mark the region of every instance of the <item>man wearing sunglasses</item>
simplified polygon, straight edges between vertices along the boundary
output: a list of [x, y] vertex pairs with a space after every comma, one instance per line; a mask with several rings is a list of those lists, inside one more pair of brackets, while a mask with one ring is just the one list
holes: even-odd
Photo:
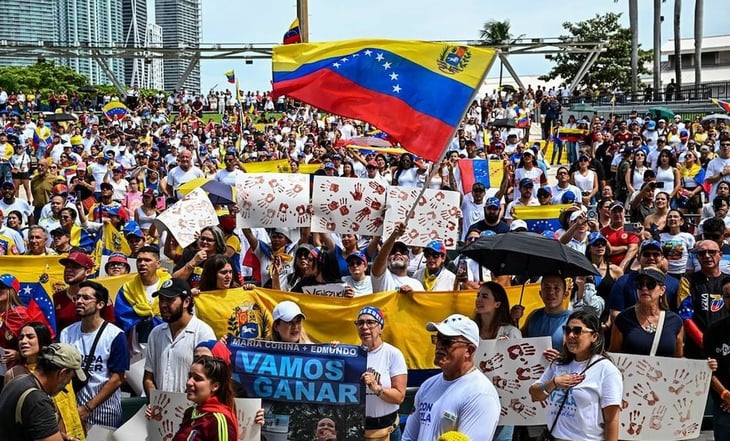
[[433, 240], [426, 245], [423, 249], [423, 256], [425, 260], [425, 266], [414, 273], [414, 278], [422, 283], [426, 291], [449, 291], [453, 289], [456, 274], [445, 268], [446, 260], [446, 249], [443, 241]]
[[426, 380], [416, 394], [414, 404], [415, 411], [408, 417], [402, 441], [426, 440], [434, 440], [447, 431], [457, 431], [473, 440], [492, 440], [500, 414], [499, 398], [493, 385], [474, 365], [474, 357], [480, 340], [478, 327], [474, 321], [462, 314], [453, 314], [440, 322], [429, 322], [426, 326], [426, 330], [437, 333], [430, 336], [435, 347], [434, 364], [440, 368], [442, 372]]
[[728, 316], [722, 292], [722, 281], [727, 275], [722, 273], [720, 267], [721, 251], [717, 242], [710, 240], [704, 240], [699, 242], [693, 251], [700, 263], [700, 271], [682, 277], [678, 294], [678, 313], [684, 322], [685, 332], [688, 338], [685, 338], [685, 358], [704, 358], [703, 349], [703, 334], [711, 324]]

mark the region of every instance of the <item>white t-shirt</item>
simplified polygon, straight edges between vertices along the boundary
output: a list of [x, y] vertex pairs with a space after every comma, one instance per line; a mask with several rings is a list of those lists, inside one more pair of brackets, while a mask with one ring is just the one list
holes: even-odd
[[371, 294], [373, 293], [372, 281], [370, 276], [365, 276], [364, 280], [358, 281], [353, 280], [351, 276], [350, 275], [342, 277], [343, 281], [347, 286], [351, 286], [354, 290], [354, 297], [358, 297]]
[[452, 381], [445, 380], [442, 373], [426, 380], [416, 394], [414, 404], [415, 410], [408, 418], [401, 441], [436, 440], [441, 434], [451, 431], [458, 431], [473, 440], [492, 440], [500, 415], [500, 404], [499, 397], [491, 381], [476, 369]]
[[[706, 177], [718, 175], [722, 172], [723, 168], [730, 165], [730, 158], [724, 159], [720, 157], [717, 157], [709, 161], [706, 171]], [[715, 198], [716, 194], [717, 188], [720, 182], [726, 182], [730, 183], [730, 175], [723, 176], [717, 181], [712, 184], [711, 191], [708, 200], [711, 201]]]
[[[177, 193], [177, 188], [181, 185], [191, 180], [196, 178], [200, 178], [204, 177], [202, 170], [195, 166], [191, 166], [187, 171], [182, 170], [178, 165], [170, 171], [167, 176], [167, 184], [172, 187], [175, 191]], [[182, 195], [177, 194], [178, 198]]]
[[[386, 389], [392, 387], [391, 378], [397, 376], [407, 374], [407, 368], [404, 356], [399, 349], [389, 344], [384, 342], [378, 349], [367, 353], [367, 371], [377, 375], [379, 385]], [[368, 387], [366, 390], [366, 417], [381, 417], [390, 414], [399, 410], [399, 405], [385, 402], [374, 394]]]
[[462, 213], [462, 234], [461, 239], [464, 240], [468, 232], [468, 228], [478, 222], [484, 219], [484, 206], [487, 198], [483, 198], [480, 204], [475, 203], [471, 192], [467, 192], [464, 196], [461, 207]]
[[[546, 415], [549, 428], [555, 419], [566, 392], [569, 394], [552, 433], [554, 437], [560, 439], [573, 440], [600, 441], [604, 439], [604, 431], [602, 427], [603, 419], [602, 408], [614, 405], [621, 405], [623, 389], [622, 374], [609, 359], [593, 364], [585, 373], [585, 379], [580, 383], [569, 390], [555, 389], [547, 399]], [[584, 369], [596, 356], [590, 360], [579, 362], [574, 361], [566, 365], [550, 364], [538, 382], [543, 384], [557, 376], [572, 373], [581, 373]]]
[[381, 276], [371, 275], [371, 277], [373, 292], [377, 293], [387, 291], [398, 290], [401, 286], [406, 285], [410, 286], [414, 291], [419, 292], [426, 291], [419, 280], [406, 276], [399, 276], [392, 274], [390, 270], [386, 268], [385, 272]]
[[215, 334], [210, 326], [193, 315], [186, 327], [180, 331], [173, 341], [168, 322], [155, 327], [149, 334], [144, 371], [153, 373], [156, 388], [160, 390], [183, 393], [186, 389], [186, 383], [190, 366], [192, 362], [195, 348], [201, 341], [216, 340]]
[[213, 179], [219, 182], [223, 183], [227, 185], [235, 186], [238, 176], [244, 176], [244, 172], [240, 170], [236, 169], [230, 172], [226, 168], [218, 171], [215, 175]]
[[[453, 291], [454, 287], [455, 278], [455, 274], [447, 269], [446, 268], [442, 268], [437, 277], [432, 289], [430, 291], [434, 292], [439, 291]], [[413, 277], [417, 280], [422, 282], [424, 278], [426, 271], [426, 267], [424, 266], [415, 273]], [[424, 286], [425, 289], [425, 283]]]
[[664, 255], [668, 262], [668, 273], [673, 274], [684, 274], [688, 268], [689, 252], [695, 245], [695, 238], [689, 233], [681, 232], [676, 235], [668, 233], [660, 233], [660, 239]]

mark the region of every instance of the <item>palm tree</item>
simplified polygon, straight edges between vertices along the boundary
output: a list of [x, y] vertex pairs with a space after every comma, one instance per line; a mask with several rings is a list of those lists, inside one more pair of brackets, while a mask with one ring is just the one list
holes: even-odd
[[[480, 43], [489, 46], [500, 46], [511, 45], [524, 36], [524, 34], [514, 37], [511, 33], [509, 20], [500, 21], [494, 20], [488, 20], [480, 31]], [[499, 85], [501, 88], [503, 73], [503, 65], [500, 60], [500, 66]], [[508, 52], [509, 48], [507, 47], [500, 48], [505, 52]]]
[[654, 0], [654, 12], [653, 16], [654, 20], [653, 27], [653, 67], [654, 73], [653, 77], [654, 99], [656, 100], [660, 100], [661, 94], [660, 82], [661, 78], [660, 61], [661, 53], [661, 24], [662, 20], [661, 9], [661, 4], [664, 0]]
[[680, 18], [681, 16], [681, 0], [674, 0], [674, 6], [673, 29], [674, 39], [675, 79], [676, 83], [675, 90], [675, 96], [677, 100], [682, 99], [681, 89], [682, 85], [682, 71], [681, 48]]
[[[638, 45], [639, 47], [638, 38], [638, 0], [628, 0], [629, 10], [629, 25], [632, 32], [631, 43], [631, 100], [637, 100], [638, 84], [638, 64], [639, 60]], [[618, 3], [619, 0], [614, 0], [614, 3]]]
[[695, 77], [694, 79], [695, 89], [697, 96], [694, 98], [700, 98], [699, 94], [701, 83], [701, 57], [703, 33], [703, 0], [695, 0], [694, 21], [694, 40], [695, 46], [694, 57]]

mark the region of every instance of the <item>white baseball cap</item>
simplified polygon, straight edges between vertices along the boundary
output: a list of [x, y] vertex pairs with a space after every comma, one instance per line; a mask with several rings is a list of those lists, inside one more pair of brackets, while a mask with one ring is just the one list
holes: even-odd
[[514, 219], [510, 225], [510, 231], [516, 231], [516, 230], [521, 228], [527, 231], [528, 229], [527, 223], [523, 220], [519, 219]]
[[443, 335], [451, 337], [456, 336], [462, 336], [478, 347], [480, 339], [479, 334], [479, 329], [476, 323], [471, 319], [461, 314], [452, 314], [442, 321], [440, 322], [429, 322], [426, 326], [426, 330], [434, 332], [438, 332]]
[[305, 319], [307, 318], [302, 312], [298, 304], [292, 301], [282, 301], [274, 308], [273, 313], [273, 317], [274, 321], [281, 319], [287, 322], [290, 322], [300, 315]]

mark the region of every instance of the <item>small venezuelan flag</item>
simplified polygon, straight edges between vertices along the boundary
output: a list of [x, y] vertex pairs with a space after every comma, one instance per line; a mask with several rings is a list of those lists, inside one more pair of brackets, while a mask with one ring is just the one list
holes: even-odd
[[299, 21], [297, 17], [291, 24], [287, 31], [284, 35], [283, 40], [283, 44], [287, 45], [288, 44], [302, 43]]
[[233, 84], [236, 82], [235, 75], [235, 71], [233, 70], [231, 70], [224, 73], [227, 78], [228, 83]]

